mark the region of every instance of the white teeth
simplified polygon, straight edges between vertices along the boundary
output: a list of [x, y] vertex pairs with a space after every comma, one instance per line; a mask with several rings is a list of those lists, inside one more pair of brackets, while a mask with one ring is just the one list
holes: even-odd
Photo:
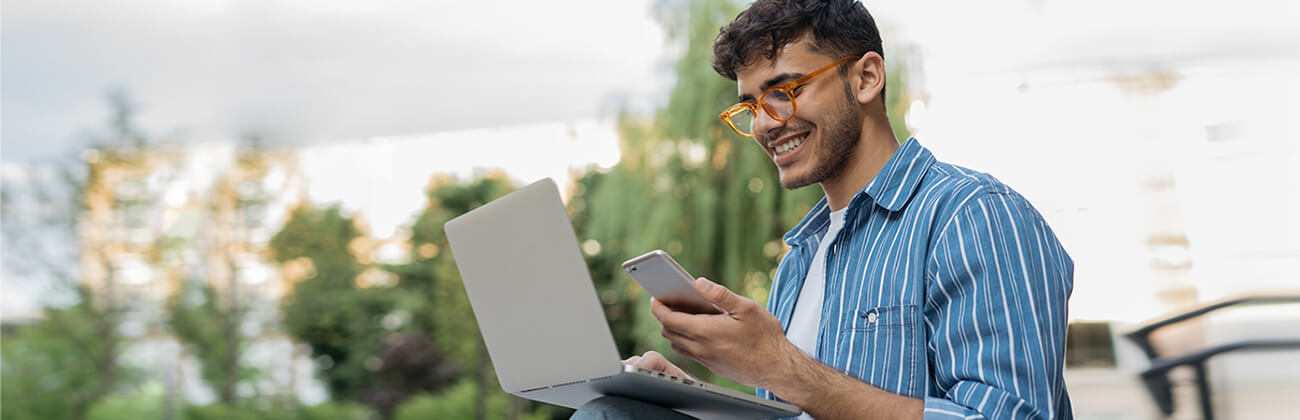
[[781, 145], [776, 146], [775, 150], [778, 155], [783, 155], [794, 149], [802, 143], [806, 138], [806, 136], [801, 136]]

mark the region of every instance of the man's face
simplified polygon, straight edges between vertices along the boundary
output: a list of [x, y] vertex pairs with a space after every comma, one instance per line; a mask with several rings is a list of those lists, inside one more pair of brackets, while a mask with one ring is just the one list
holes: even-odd
[[[784, 188], [791, 189], [822, 182], [837, 175], [847, 163], [860, 135], [862, 120], [861, 111], [849, 92], [839, 70], [832, 69], [809, 82], [795, 91], [796, 112], [788, 121], [780, 122], [760, 110], [756, 115], [753, 138], [767, 153], [777, 166], [781, 183]], [[736, 71], [740, 101], [756, 101], [768, 88], [790, 82], [833, 62], [839, 58], [811, 52], [806, 37], [785, 46], [771, 61], [760, 56], [754, 63]]]

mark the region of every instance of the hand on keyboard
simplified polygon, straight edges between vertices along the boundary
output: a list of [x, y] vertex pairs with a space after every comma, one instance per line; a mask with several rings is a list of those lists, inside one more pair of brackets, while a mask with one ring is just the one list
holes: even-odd
[[682, 378], [688, 378], [694, 380], [695, 378], [688, 374], [683, 370], [673, 364], [658, 352], [651, 350], [640, 356], [633, 356], [622, 361], [622, 364], [635, 366], [641, 368], [653, 370]]

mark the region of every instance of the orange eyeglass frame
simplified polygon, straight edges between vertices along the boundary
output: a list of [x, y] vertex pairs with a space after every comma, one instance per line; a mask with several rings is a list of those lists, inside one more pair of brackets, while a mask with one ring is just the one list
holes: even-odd
[[[752, 137], [753, 133], [746, 134], [736, 127], [731, 117], [748, 109], [757, 119], [758, 113], [756, 108], [761, 108], [774, 119], [781, 122], [788, 121], [797, 111], [797, 105], [795, 99], [794, 90], [825, 72], [844, 62], [861, 58], [861, 56], [849, 56], [840, 59], [792, 82], [773, 87], [763, 92], [756, 103], [740, 102], [728, 108], [719, 115], [719, 119], [727, 123], [736, 133], [746, 137]], [[768, 94], [776, 91], [780, 91], [790, 98], [790, 115], [784, 118], [777, 115], [775, 111], [763, 106]]]

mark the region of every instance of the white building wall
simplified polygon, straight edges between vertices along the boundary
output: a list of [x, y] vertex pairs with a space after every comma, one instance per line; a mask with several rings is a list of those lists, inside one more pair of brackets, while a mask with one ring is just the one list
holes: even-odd
[[[935, 151], [937, 158], [993, 174], [1024, 194], [1043, 213], [1077, 263], [1070, 312], [1071, 320], [1109, 321], [1117, 334], [1148, 320], [1184, 307], [1245, 293], [1300, 289], [1300, 240], [1300, 91], [1300, 25], [1300, 4], [1268, 1], [1059, 1], [1053, 0], [966, 2], [954, 1], [866, 1], [884, 29], [888, 48], [905, 53], [913, 99], [907, 121], [921, 142]], [[1229, 355], [1215, 360], [1210, 369], [1222, 418], [1284, 418], [1297, 407], [1288, 396], [1300, 391], [1300, 351], [1286, 353]], [[1152, 418], [1155, 410], [1135, 376], [1148, 363], [1136, 348], [1116, 337], [1117, 370], [1074, 369], [1066, 373], [1080, 418]], [[1286, 307], [1232, 309], [1180, 328], [1173, 341], [1184, 349], [1248, 338], [1300, 337], [1300, 304]], [[1179, 393], [1179, 416], [1196, 417], [1195, 394]]]

